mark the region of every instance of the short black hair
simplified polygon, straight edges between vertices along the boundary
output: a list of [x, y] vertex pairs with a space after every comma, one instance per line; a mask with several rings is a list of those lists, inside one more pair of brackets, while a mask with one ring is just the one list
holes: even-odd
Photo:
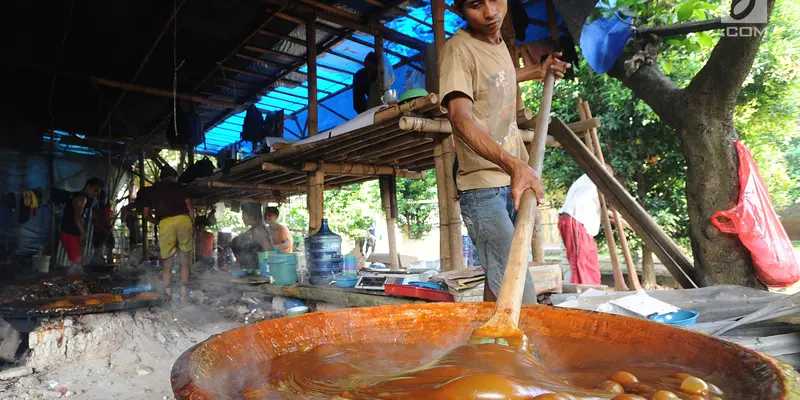
[[365, 56], [364, 61], [365, 64], [370, 64], [377, 67], [378, 66], [378, 62], [376, 54], [374, 52], [370, 52]]
[[87, 187], [92, 186], [101, 188], [104, 186], [104, 182], [99, 178], [95, 177], [89, 178], [86, 182], [84, 187]]
[[161, 170], [159, 179], [162, 180], [173, 177], [177, 177], [178, 175], [177, 171], [173, 168], [170, 166], [166, 166], [161, 169]]
[[254, 202], [249, 202], [241, 205], [241, 210], [242, 214], [263, 219], [261, 212], [261, 204]]
[[266, 207], [265, 211], [265, 215], [274, 215], [278, 216], [280, 215], [279, 210], [277, 207]]

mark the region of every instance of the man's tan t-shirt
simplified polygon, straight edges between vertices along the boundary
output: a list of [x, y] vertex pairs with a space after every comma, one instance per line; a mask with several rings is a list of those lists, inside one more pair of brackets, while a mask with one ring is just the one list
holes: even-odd
[[[473, 99], [473, 118], [481, 128], [485, 130], [493, 140], [512, 155], [527, 163], [528, 155], [516, 123], [516, 73], [513, 62], [505, 43], [495, 45], [475, 39], [466, 31], [460, 30], [446, 42], [443, 49], [439, 75], [440, 81], [440, 93], [443, 99], [452, 92], [461, 92]], [[456, 148], [459, 164], [457, 184], [459, 190], [467, 190], [508, 186], [511, 182], [510, 176], [497, 165], [475, 153], [466, 143], [456, 137]]]

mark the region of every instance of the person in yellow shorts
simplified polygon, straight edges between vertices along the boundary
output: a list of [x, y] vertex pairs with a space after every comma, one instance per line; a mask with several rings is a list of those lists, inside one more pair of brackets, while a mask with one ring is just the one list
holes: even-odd
[[160, 234], [159, 241], [162, 263], [162, 276], [165, 293], [171, 297], [171, 275], [174, 257], [179, 257], [181, 268], [181, 288], [180, 299], [184, 301], [187, 291], [186, 285], [189, 279], [190, 272], [191, 254], [193, 248], [194, 210], [187, 190], [177, 182], [177, 172], [169, 166], [161, 170], [159, 181], [152, 186], [143, 200], [143, 214], [145, 219], [158, 225]]

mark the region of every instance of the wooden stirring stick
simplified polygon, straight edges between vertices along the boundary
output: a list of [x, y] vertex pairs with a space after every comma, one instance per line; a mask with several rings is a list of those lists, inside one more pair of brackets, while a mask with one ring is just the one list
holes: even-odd
[[[512, 346], [526, 351], [530, 350], [528, 339], [518, 327], [524, 287], [528, 270], [528, 258], [535, 220], [534, 214], [537, 206], [537, 201], [532, 190], [527, 190], [523, 194], [518, 210], [515, 229], [510, 251], [494, 314], [489, 321], [472, 333], [469, 343], [496, 343]], [[541, 176], [555, 78], [552, 71], [547, 71], [545, 78], [541, 103], [537, 118], [533, 144], [528, 164]]]

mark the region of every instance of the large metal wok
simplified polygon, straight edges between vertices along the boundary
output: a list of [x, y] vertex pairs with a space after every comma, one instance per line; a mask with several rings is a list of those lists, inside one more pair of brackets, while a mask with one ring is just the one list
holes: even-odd
[[[264, 321], [216, 335], [186, 351], [175, 363], [170, 377], [176, 399], [215, 399], [240, 398], [245, 388], [241, 376], [251, 370], [252, 366], [291, 352], [306, 350], [323, 344], [374, 343], [424, 343], [447, 349], [464, 344], [473, 330], [491, 317], [494, 303], [440, 303], [434, 304], [357, 308]], [[555, 372], [593, 365], [605, 365], [612, 357], [615, 363], [667, 363], [683, 367], [698, 374], [723, 377], [727, 399], [771, 400], [800, 398], [800, 376], [789, 366], [764, 355], [725, 341], [698, 333], [648, 321], [599, 313], [539, 306], [523, 308], [520, 327], [538, 348], [544, 365]], [[267, 394], [263, 398], [281, 398]]]

